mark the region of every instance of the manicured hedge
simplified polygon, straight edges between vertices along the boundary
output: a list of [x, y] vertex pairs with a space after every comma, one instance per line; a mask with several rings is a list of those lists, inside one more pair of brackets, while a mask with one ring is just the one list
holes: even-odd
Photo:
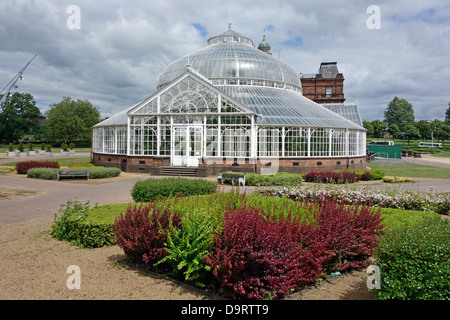
[[273, 174], [262, 174], [250, 173], [246, 175], [246, 185], [251, 186], [300, 186], [303, 180], [303, 176], [300, 174], [281, 172]]
[[20, 174], [27, 174], [28, 170], [34, 168], [60, 168], [59, 163], [56, 161], [22, 161], [24, 162], [19, 162], [15, 165], [17, 173]]
[[57, 173], [59, 169], [47, 168], [32, 168], [27, 171], [27, 177], [30, 178], [34, 178], [48, 180], [57, 180]]
[[191, 195], [208, 194], [216, 191], [216, 184], [205, 180], [198, 179], [176, 178], [150, 179], [136, 182], [132, 189], [131, 194], [135, 202], [149, 202], [159, 198], [162, 198], [179, 195]]
[[[117, 168], [103, 167], [86, 167], [84, 168], [78, 167], [73, 170], [79, 170], [81, 169], [89, 171], [89, 179], [99, 179], [115, 177], [120, 175], [121, 170]], [[27, 176], [30, 178], [34, 178], [50, 180], [56, 180], [59, 169], [45, 168], [34, 168], [29, 170], [28, 171]]]

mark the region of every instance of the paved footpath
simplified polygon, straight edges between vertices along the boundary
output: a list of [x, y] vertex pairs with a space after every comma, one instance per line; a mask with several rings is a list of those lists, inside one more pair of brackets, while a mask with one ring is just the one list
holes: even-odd
[[[147, 179], [149, 175], [143, 175], [137, 178], [124, 179], [113, 182], [101, 184], [93, 184], [80, 181], [73, 181], [69, 180], [61, 181], [30, 179], [24, 176], [6, 175], [0, 175], [0, 187], [5, 188], [24, 190], [31, 190], [39, 192], [37, 195], [10, 199], [0, 202], [0, 223], [9, 223], [35, 219], [45, 215], [46, 216], [57, 214], [62, 206], [66, 205], [68, 200], [77, 200], [83, 203], [89, 201], [91, 205], [100, 204], [132, 202], [131, 189], [136, 181]], [[21, 158], [15, 157], [4, 159], [0, 159], [0, 163], [7, 163], [20, 161], [37, 160], [55, 160], [64, 156], [56, 156], [52, 157], [46, 157], [42, 155]], [[70, 158], [76, 158], [89, 157], [89, 153], [70, 154]]]
[[[35, 219], [44, 216], [51, 216], [57, 214], [62, 206], [66, 205], [68, 200], [76, 200], [84, 203], [88, 201], [93, 205], [97, 204], [122, 203], [132, 202], [131, 190], [135, 182], [150, 178], [147, 174], [133, 175], [116, 180], [112, 179], [112, 182], [97, 184], [92, 179], [88, 182], [67, 180], [63, 181], [51, 181], [27, 178], [23, 176], [9, 175], [0, 175], [0, 187], [4, 188], [37, 191], [38, 195], [16, 198], [0, 202], [0, 223], [11, 223]], [[369, 186], [373, 188], [386, 188], [402, 190], [433, 192], [450, 192], [450, 180], [444, 179], [418, 179], [414, 184], [400, 184], [394, 185], [381, 183]], [[444, 163], [450, 164], [450, 159], [443, 158], [428, 160], [424, 156], [421, 160], [423, 164], [440, 166]], [[241, 192], [252, 192], [255, 187], [233, 187]], [[17, 158], [10, 159], [0, 159], [0, 163], [6, 163], [20, 160]], [[232, 186], [219, 186], [220, 191], [230, 191]], [[78, 154], [74, 157], [90, 156], [88, 154]], [[41, 156], [33, 159], [45, 159]], [[29, 159], [20, 159], [24, 161]]]

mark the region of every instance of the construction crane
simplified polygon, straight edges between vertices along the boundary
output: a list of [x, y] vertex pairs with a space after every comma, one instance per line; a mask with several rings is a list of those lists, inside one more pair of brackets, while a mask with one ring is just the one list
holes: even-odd
[[19, 72], [0, 92], [0, 96], [3, 92], [5, 92], [1, 98], [0, 101], [0, 108], [1, 108], [9, 96], [11, 92], [11, 90], [17, 88], [16, 83], [20, 78], [22, 81], [22, 75], [31, 62], [34, 60], [37, 55], [35, 55]]

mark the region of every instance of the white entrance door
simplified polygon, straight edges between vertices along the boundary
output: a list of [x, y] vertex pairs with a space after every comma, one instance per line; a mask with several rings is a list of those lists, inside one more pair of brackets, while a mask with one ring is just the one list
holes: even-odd
[[203, 131], [201, 126], [194, 126], [191, 125], [187, 126], [177, 126], [173, 127], [173, 136], [172, 157], [172, 166], [177, 166], [196, 167], [198, 166], [202, 156], [202, 145]]

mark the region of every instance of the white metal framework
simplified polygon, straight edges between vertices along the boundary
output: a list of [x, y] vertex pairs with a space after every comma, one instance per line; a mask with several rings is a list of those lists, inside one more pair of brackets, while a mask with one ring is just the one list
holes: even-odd
[[169, 157], [172, 166], [197, 166], [203, 161], [219, 161], [224, 158], [248, 159], [271, 158], [343, 157], [364, 156], [366, 152], [366, 138], [365, 129], [351, 121], [304, 97], [301, 93], [300, 77], [287, 64], [255, 48], [252, 40], [231, 30], [210, 39], [208, 46], [187, 57], [180, 59], [169, 65], [160, 77], [157, 92], [142, 102], [93, 127], [93, 152], [100, 154], [116, 154], [136, 156]]

